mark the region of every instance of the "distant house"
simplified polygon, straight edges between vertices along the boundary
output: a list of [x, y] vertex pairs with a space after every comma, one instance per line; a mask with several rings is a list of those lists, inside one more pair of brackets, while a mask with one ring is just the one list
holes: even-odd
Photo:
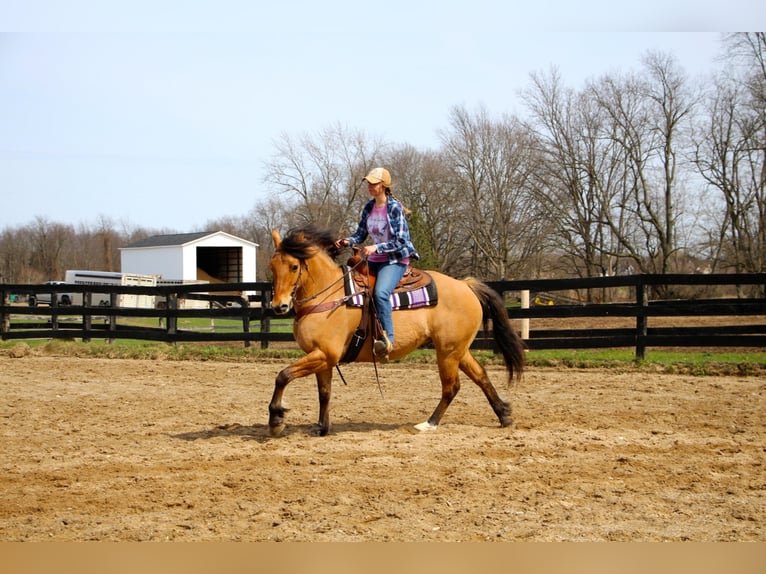
[[121, 271], [125, 273], [160, 275], [162, 280], [171, 281], [191, 282], [201, 280], [212, 282], [256, 282], [256, 244], [221, 231], [151, 236], [120, 248], [121, 254]]

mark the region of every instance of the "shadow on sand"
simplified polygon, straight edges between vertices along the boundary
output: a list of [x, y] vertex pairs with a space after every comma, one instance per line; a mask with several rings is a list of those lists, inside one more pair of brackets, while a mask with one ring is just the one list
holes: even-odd
[[[188, 441], [204, 440], [222, 437], [240, 437], [244, 440], [254, 440], [260, 442], [275, 440], [293, 435], [318, 436], [318, 426], [314, 424], [306, 424], [288, 425], [279, 437], [271, 437], [267, 424], [244, 425], [237, 423], [221, 424], [213, 428], [168, 435], [172, 438]], [[389, 432], [396, 431], [419, 434], [412, 424], [348, 423], [338, 423], [332, 425], [330, 435], [341, 434], [351, 432], [363, 433], [373, 431], [382, 431]]]

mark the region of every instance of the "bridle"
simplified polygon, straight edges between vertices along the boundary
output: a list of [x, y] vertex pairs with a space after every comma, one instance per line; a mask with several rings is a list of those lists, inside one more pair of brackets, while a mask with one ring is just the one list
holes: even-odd
[[328, 285], [317, 292], [307, 297], [299, 299], [296, 296], [301, 283], [303, 269], [306, 264], [303, 260], [299, 262], [299, 267], [298, 276], [291, 292], [291, 299], [293, 306], [296, 310], [296, 319], [299, 319], [305, 315], [312, 313], [336, 309], [351, 299], [353, 295], [345, 295], [338, 299], [327, 301], [327, 300], [299, 311], [298, 307], [303, 305], [319, 297], [330, 290], [339, 283], [345, 281], [362, 261], [361, 259], [351, 267], [345, 266], [343, 274], [337, 279], [333, 281]]
[[[341, 298], [328, 301], [326, 300], [308, 307], [302, 305], [317, 298], [331, 289], [338, 283], [347, 279], [359, 265], [363, 263], [365, 259], [361, 257], [353, 266], [343, 266], [345, 269], [341, 277], [333, 281], [329, 285], [310, 296], [300, 299], [296, 297], [297, 292], [301, 282], [302, 274], [305, 263], [302, 259], [299, 262], [299, 267], [298, 276], [291, 292], [291, 300], [296, 313], [296, 321], [309, 314], [318, 312], [333, 311], [352, 299], [354, 295], [345, 295]], [[373, 353], [373, 364], [375, 371], [375, 375], [379, 390], [382, 398], [383, 394], [380, 384], [377, 367], [377, 362]], [[337, 363], [335, 367], [344, 385], [348, 385]], [[304, 307], [298, 309], [299, 305]]]

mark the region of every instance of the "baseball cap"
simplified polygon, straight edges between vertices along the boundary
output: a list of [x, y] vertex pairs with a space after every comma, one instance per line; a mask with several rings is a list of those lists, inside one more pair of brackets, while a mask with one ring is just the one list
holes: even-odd
[[379, 182], [383, 182], [386, 188], [391, 188], [391, 177], [389, 172], [384, 168], [380, 167], [376, 167], [369, 172], [363, 179], [367, 181], [372, 184], [375, 184]]

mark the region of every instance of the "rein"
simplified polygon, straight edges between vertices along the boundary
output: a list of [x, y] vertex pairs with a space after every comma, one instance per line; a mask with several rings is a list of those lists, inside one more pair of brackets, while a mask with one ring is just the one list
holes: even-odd
[[[309, 314], [335, 310], [344, 304], [354, 296], [352, 295], [345, 295], [338, 299], [328, 301], [324, 301], [308, 307], [298, 308], [299, 305], [302, 305], [317, 298], [324, 293], [330, 290], [333, 286], [349, 277], [354, 270], [365, 261], [362, 257], [352, 266], [347, 266], [341, 277], [332, 282], [326, 287], [310, 296], [300, 299], [295, 298], [301, 280], [303, 268], [303, 264], [300, 265], [298, 277], [292, 291], [291, 299], [296, 310], [296, 321]], [[372, 359], [377, 385], [382, 398], [383, 393], [379, 378], [376, 358], [373, 352]], [[335, 367], [344, 385], [348, 385], [337, 363]]]
[[317, 298], [324, 293], [328, 291], [338, 283], [345, 280], [362, 262], [361, 260], [352, 267], [347, 268], [339, 278], [332, 282], [326, 287], [310, 296], [297, 300], [296, 295], [301, 278], [303, 269], [303, 265], [300, 266], [298, 277], [294, 286], [292, 296], [293, 303], [296, 308], [296, 317], [299, 318], [308, 314], [336, 309], [350, 300], [352, 296], [345, 296], [339, 299], [329, 301], [325, 301], [298, 311], [298, 306], [302, 305]]

